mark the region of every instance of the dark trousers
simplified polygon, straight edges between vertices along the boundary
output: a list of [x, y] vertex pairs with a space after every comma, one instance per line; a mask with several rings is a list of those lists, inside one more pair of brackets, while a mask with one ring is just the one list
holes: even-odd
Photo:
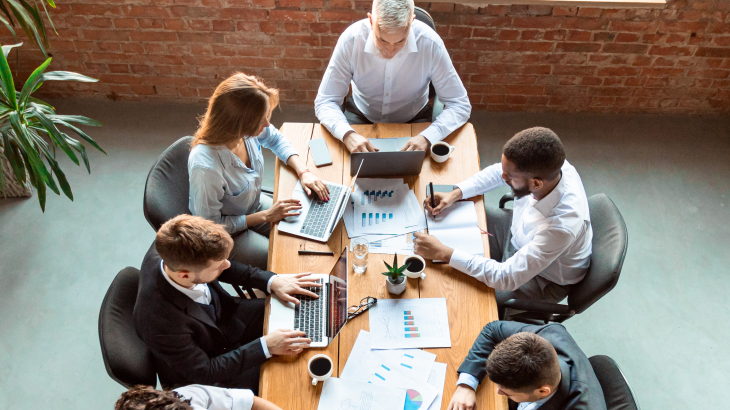
[[[350, 97], [343, 105], [342, 108], [349, 124], [373, 124], [357, 107]], [[427, 103], [423, 109], [412, 119], [406, 123], [414, 123], [431, 122], [432, 120], [433, 107]]]
[[[500, 319], [504, 319], [507, 312], [504, 303], [511, 299], [538, 300], [548, 302], [557, 303], [567, 297], [572, 285], [559, 285], [540, 276], [536, 276], [515, 290], [511, 291], [495, 291], [495, 295]], [[511, 236], [512, 210], [495, 208], [486, 206], [487, 218], [487, 231], [494, 236], [489, 236], [490, 258], [502, 262], [510, 258], [516, 251], [511, 243]], [[520, 313], [512, 311], [508, 313]]]
[[[240, 339], [237, 343], [239, 347], [261, 338], [263, 335], [263, 331], [265, 312], [265, 299], [260, 298], [258, 299], [244, 299], [240, 300], [236, 314], [245, 324], [246, 328]], [[254, 395], [258, 395], [258, 391], [260, 375], [260, 366], [256, 366], [241, 373], [239, 378], [235, 379], [232, 384], [224, 387], [231, 388], [238, 388], [249, 389], [253, 391]]]

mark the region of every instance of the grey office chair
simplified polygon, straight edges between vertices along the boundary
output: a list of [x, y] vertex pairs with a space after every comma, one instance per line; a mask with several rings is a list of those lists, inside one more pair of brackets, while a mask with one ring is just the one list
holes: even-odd
[[[568, 305], [528, 300], [512, 299], [505, 302], [505, 307], [523, 312], [506, 317], [512, 320], [529, 323], [563, 322], [571, 317], [584, 311], [614, 288], [619, 278], [627, 251], [628, 241], [628, 235], [625, 222], [615, 204], [604, 194], [597, 194], [588, 199], [593, 234], [590, 266], [584, 279], [572, 288], [568, 296]], [[500, 208], [504, 207], [505, 203], [513, 199], [508, 195], [500, 199]]]
[[114, 380], [127, 388], [140, 384], [152, 386], [156, 386], [157, 380], [153, 356], [144, 343], [137, 335], [133, 321], [133, 311], [136, 301], [139, 278], [139, 270], [132, 267], [127, 267], [118, 273], [110, 286], [102, 303], [99, 316], [98, 329], [103, 360], [108, 374]]
[[[429, 99], [433, 99], [433, 106], [432, 123], [440, 115], [444, 108], [444, 104], [440, 101], [437, 95], [434, 87], [431, 82], [429, 85]], [[432, 29], [436, 31], [435, 23], [433, 19], [428, 12], [423, 9], [419, 7], [414, 7], [414, 13], [417, 20], [426, 24]]]
[[627, 380], [619, 367], [615, 361], [609, 357], [604, 355], [597, 355], [589, 358], [590, 362], [603, 391], [604, 397], [606, 402], [607, 410], [640, 410], [639, 405]]

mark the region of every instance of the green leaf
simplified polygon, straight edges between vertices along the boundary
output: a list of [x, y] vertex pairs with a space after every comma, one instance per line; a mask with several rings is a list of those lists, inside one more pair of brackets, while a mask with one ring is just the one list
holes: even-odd
[[405, 271], [411, 263], [409, 262], [402, 266], [403, 267], [398, 268], [398, 273], [401, 273]]
[[395, 254], [394, 257], [393, 265], [396, 270], [398, 268], [397, 263], [398, 263], [397, 260], [397, 254]]
[[[37, 27], [33, 17], [29, 15], [24, 6], [14, 0], [5, 0], [16, 19], [28, 38], [35, 40], [37, 45], [45, 57], [48, 55], [44, 46], [47, 42], [45, 39], [45, 33], [39, 35], [39, 27]], [[40, 29], [44, 29], [41, 26]]]
[[38, 110], [33, 109], [34, 113], [33, 114], [40, 122], [50, 137], [67, 155], [76, 165], [79, 165], [79, 161], [72, 149], [67, 143], [65, 139], [52, 120]]
[[[30, 144], [33, 138], [30, 134], [25, 125], [20, 122], [20, 117], [17, 112], [10, 113], [10, 121], [16, 136], [22, 148], [21, 152], [25, 155], [26, 165], [29, 173], [34, 172], [41, 180], [35, 182], [45, 182], [55, 193], [60, 194], [54, 180], [50, 175], [38, 153], [35, 144]], [[37, 190], [42, 183], [38, 183], [36, 186]]]
[[[41, 0], [41, 5], [42, 5], [47, 17], [50, 24], [57, 36], [59, 34], [58, 33], [52, 20], [45, 3]], [[54, 2], [52, 1], [54, 0], [47, 0], [47, 2], [50, 6], [54, 8], [56, 7]]]
[[87, 153], [83, 144], [65, 134], [62, 134], [66, 140], [67, 143], [77, 151], [79, 152], [85, 165], [88, 172], [90, 175], [90, 166]]
[[387, 262], [384, 262], [384, 263], [389, 270], [390, 271], [394, 270], [393, 269]]
[[16, 47], [22, 46], [23, 45], [23, 42], [18, 43], [13, 45], [10, 45], [2, 46], [2, 51], [6, 58], [11, 50]]
[[[13, 27], [9, 21], [5, 18], [1, 16], [0, 17], [0, 21], [11, 33], [13, 37], [13, 39], [17, 41], [17, 35]], [[0, 2], [1, 5], [3, 3], [1, 2]]]
[[[5, 15], [9, 21], [13, 27], [15, 23], [12, 17], [12, 15], [8, 10], [4, 2], [0, 0], [0, 9]], [[14, 34], [14, 30], [11, 29], [11, 30]]]
[[17, 109], [16, 91], [13, 80], [11, 71], [7, 60], [4, 54], [0, 59], [0, 85], [2, 88], [4, 96], [6, 97], [10, 105], [13, 109]]
[[26, 179], [25, 164], [24, 166], [23, 158], [15, 141], [11, 141], [7, 134], [3, 133], [4, 149], [4, 154], [11, 166], [15, 174], [17, 182], [25, 183]]
[[50, 158], [46, 157], [49, 161], [49, 163], [58, 180], [60, 186], [65, 195], [73, 202], [73, 195], [69, 184], [64, 174], [58, 165], [58, 163]]
[[5, 198], [7, 197], [6, 192], [6, 184], [4, 172], [4, 168], [2, 166], [2, 161], [0, 161], [0, 190]]
[[35, 25], [37, 31], [43, 41], [43, 46], [44, 44], [47, 48], [49, 44], [46, 33], [45, 24], [42, 18], [40, 11], [36, 5], [30, 5], [26, 0], [20, 0], [20, 2], [32, 18]]
[[34, 70], [32, 74], [29, 76], [24, 85], [21, 92], [18, 105], [24, 109], [26, 102], [30, 96], [30, 95], [35, 89], [37, 84], [41, 82], [43, 77], [43, 73], [50, 64], [52, 59], [49, 57], [38, 67]]
[[98, 121], [84, 116], [76, 115], [59, 115], [53, 114], [55, 115], [49, 115], [49, 118], [53, 120], [57, 119], [62, 120], [66, 122], [73, 122], [89, 126], [103, 126], [103, 124]]
[[98, 82], [98, 80], [84, 75], [72, 72], [62, 71], [54, 71], [43, 74], [43, 81], [53, 81], [51, 80], [60, 81], [69, 81], [92, 82]]
[[63, 125], [71, 129], [83, 139], [97, 149], [102, 152], [106, 155], [106, 152], [90, 137], [78, 128], [66, 122], [58, 119], [55, 123]]
[[53, 0], [46, 0], [46, 1], [51, 7], [56, 8], [56, 6]]
[[45, 212], [46, 194], [46, 185], [42, 183], [35, 185], [38, 195], [38, 197], [42, 212]]

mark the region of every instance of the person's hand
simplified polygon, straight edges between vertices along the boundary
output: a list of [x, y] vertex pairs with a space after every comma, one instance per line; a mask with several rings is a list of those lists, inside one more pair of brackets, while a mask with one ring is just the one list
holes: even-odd
[[380, 150], [374, 147], [366, 138], [354, 132], [349, 132], [344, 136], [343, 141], [348, 149], [351, 153], [358, 152], [375, 152]]
[[299, 200], [292, 198], [280, 200], [274, 203], [272, 207], [265, 211], [265, 222], [277, 222], [287, 217], [291, 216], [295, 216], [299, 215], [299, 212], [291, 212], [302, 208], [301, 204]]
[[437, 215], [457, 201], [462, 199], [462, 194], [461, 189], [457, 188], [452, 191], [448, 193], [437, 192], [433, 194], [436, 207], [431, 207], [431, 198], [429, 195], [424, 201], [424, 205], [427, 211], [432, 213], [433, 215]]
[[447, 410], [476, 410], [476, 392], [471, 388], [467, 386], [463, 385], [458, 385], [456, 390], [450, 402]]
[[401, 149], [401, 151], [428, 151], [431, 144], [429, 140], [422, 135], [417, 135], [417, 136], [410, 138], [407, 142]]
[[291, 302], [297, 305], [301, 302], [292, 296], [294, 295], [307, 295], [315, 298], [319, 298], [316, 294], [303, 288], [308, 287], [323, 287], [316, 280], [311, 278], [309, 273], [302, 273], [302, 274], [282, 276], [276, 276], [271, 285], [271, 292], [277, 295], [282, 300], [286, 302]]
[[300, 180], [301, 184], [305, 191], [307, 195], [311, 195], [311, 192], [314, 191], [322, 201], [329, 201], [329, 192], [328, 188], [324, 182], [318, 177], [310, 171], [306, 171], [301, 174]]
[[312, 340], [306, 337], [306, 333], [301, 331], [283, 330], [279, 329], [272, 332], [265, 336], [264, 337], [269, 353], [273, 355], [295, 355], [301, 353], [304, 348], [308, 348]]
[[436, 260], [442, 260], [449, 263], [454, 250], [444, 245], [434, 236], [419, 232], [415, 232], [413, 241], [414, 249], [414, 253], [427, 259]]

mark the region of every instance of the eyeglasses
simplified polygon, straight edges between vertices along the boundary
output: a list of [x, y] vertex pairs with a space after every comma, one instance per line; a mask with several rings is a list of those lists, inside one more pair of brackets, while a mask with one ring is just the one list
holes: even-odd
[[359, 305], [353, 305], [348, 308], [348, 320], [350, 320], [366, 311], [377, 303], [377, 299], [373, 297], [366, 297], [361, 300]]

